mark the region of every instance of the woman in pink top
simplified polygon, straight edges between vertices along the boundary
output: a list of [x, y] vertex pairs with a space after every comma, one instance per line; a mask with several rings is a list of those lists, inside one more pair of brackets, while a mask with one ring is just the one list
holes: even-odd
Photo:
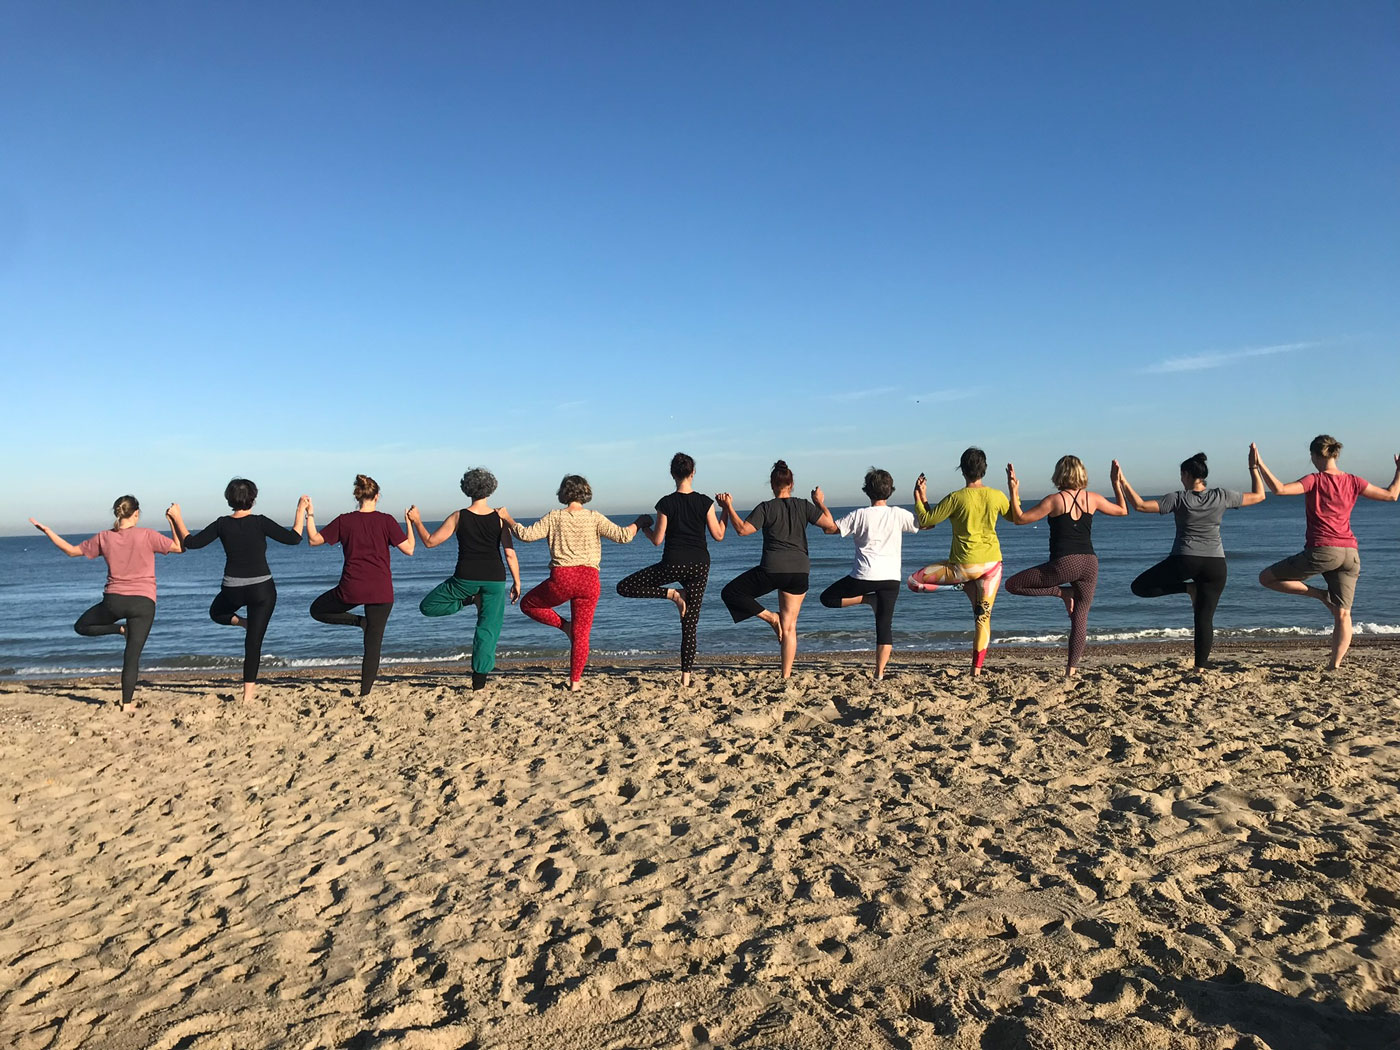
[[[384, 632], [394, 599], [389, 550], [392, 546], [411, 557], [416, 546], [412, 527], [401, 528], [394, 516], [376, 511], [380, 488], [372, 477], [357, 474], [353, 493], [359, 507], [356, 512], [339, 515], [321, 532], [314, 525], [314, 511], [308, 498], [306, 514], [307, 535], [311, 546], [341, 544], [344, 550], [344, 563], [339, 585], [315, 598], [309, 610], [313, 618], [324, 623], [357, 627], [363, 630], [364, 644], [359, 695], [369, 695], [377, 677]], [[351, 608], [364, 605], [364, 615], [350, 613]], [[416, 507], [405, 510], [406, 527]]]
[[[1357, 499], [1363, 497], [1380, 501], [1395, 501], [1400, 495], [1400, 455], [1395, 456], [1396, 474], [1388, 488], [1380, 488], [1357, 476], [1340, 471], [1336, 463], [1343, 445], [1330, 435], [1319, 435], [1310, 444], [1310, 457], [1317, 471], [1285, 485], [1264, 465], [1255, 445], [1251, 444], [1251, 456], [1271, 491], [1280, 495], [1306, 494], [1306, 535], [1304, 551], [1265, 568], [1258, 577], [1263, 586], [1280, 592], [1315, 598], [1323, 602], [1334, 616], [1331, 667], [1337, 669], [1345, 656], [1352, 638], [1351, 610], [1360, 567], [1358, 544], [1350, 526], [1350, 516]], [[1308, 585], [1306, 579], [1321, 574], [1327, 586], [1323, 589]]]
[[[102, 600], [84, 612], [74, 624], [75, 631], [83, 636], [125, 635], [125, 645], [121, 678], [122, 710], [129, 712], [139, 706], [134, 700], [140, 656], [154, 620], [156, 600], [154, 554], [182, 553], [180, 542], [152, 529], [139, 527], [140, 507], [135, 496], [125, 495], [115, 501], [112, 508], [115, 520], [113, 528], [97, 534], [77, 545], [70, 544], [51, 529], [30, 517], [29, 521], [70, 557], [104, 558], [109, 569]], [[166, 517], [178, 512], [178, 504], [173, 504]]]

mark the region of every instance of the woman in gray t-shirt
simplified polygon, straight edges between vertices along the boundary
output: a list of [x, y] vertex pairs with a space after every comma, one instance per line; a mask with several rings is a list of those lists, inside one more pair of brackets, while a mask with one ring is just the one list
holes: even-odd
[[1182, 491], [1168, 493], [1154, 500], [1143, 500], [1125, 479], [1116, 460], [1113, 465], [1114, 488], [1140, 513], [1174, 514], [1176, 522], [1176, 538], [1169, 556], [1137, 577], [1132, 584], [1132, 592], [1141, 598], [1185, 593], [1191, 598], [1194, 614], [1195, 667], [1208, 667], [1213, 641], [1213, 616], [1226, 583], [1227, 573], [1225, 554], [1220, 537], [1220, 523], [1225, 510], [1261, 503], [1265, 497], [1264, 483], [1255, 457], [1251, 454], [1249, 464], [1253, 487], [1250, 493], [1206, 486], [1208, 471], [1205, 453], [1198, 453], [1180, 464]]
[[[812, 501], [792, 496], [794, 477], [784, 460], [776, 461], [769, 476], [774, 498], [758, 504], [745, 519], [739, 519], [729, 492], [718, 493], [715, 498], [726, 514], [729, 524], [741, 536], [763, 532], [763, 550], [760, 565], [731, 580], [721, 591], [721, 598], [736, 623], [755, 616], [772, 626], [779, 639], [783, 678], [790, 678], [797, 647], [796, 622], [808, 587], [810, 562], [806, 538], [807, 525], [815, 525], [829, 533], [838, 532], [819, 487], [812, 490]], [[780, 593], [777, 612], [764, 608], [756, 599], [775, 590]]]

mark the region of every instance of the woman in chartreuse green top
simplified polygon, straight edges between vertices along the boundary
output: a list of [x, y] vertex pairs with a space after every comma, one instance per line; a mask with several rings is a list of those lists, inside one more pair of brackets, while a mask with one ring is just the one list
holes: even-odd
[[986, 455], [981, 449], [969, 448], [961, 456], [960, 469], [967, 483], [965, 487], [947, 495], [933, 508], [926, 506], [926, 479], [921, 473], [915, 485], [915, 514], [920, 529], [932, 528], [945, 520], [951, 522], [953, 533], [949, 557], [918, 570], [908, 578], [908, 586], [915, 591], [934, 591], [942, 587], [960, 586], [971, 600], [975, 621], [973, 674], [980, 674], [989, 642], [991, 613], [1002, 576], [1001, 552], [995, 529], [998, 518], [1009, 515], [1009, 498], [999, 490], [986, 487], [982, 480], [986, 472]]

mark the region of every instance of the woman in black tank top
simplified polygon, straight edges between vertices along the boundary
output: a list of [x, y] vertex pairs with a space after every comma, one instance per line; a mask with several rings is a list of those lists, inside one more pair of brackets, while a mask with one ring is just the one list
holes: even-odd
[[[453, 576], [442, 582], [423, 598], [419, 607], [423, 615], [433, 617], [450, 615], [473, 603], [478, 610], [471, 655], [472, 689], [482, 689], [494, 667], [506, 601], [506, 566], [510, 571], [513, 581], [508, 598], [513, 605], [521, 595], [519, 567], [510, 532], [486, 499], [497, 489], [496, 477], [483, 467], [469, 469], [460, 480], [461, 491], [472, 500], [471, 505], [454, 512], [430, 535], [416, 511], [409, 519], [427, 547], [436, 547], [455, 534], [459, 552]], [[504, 549], [505, 563], [500, 559]]]
[[1051, 479], [1059, 491], [1042, 499], [1032, 510], [1021, 511], [1019, 485], [1012, 464], [1007, 466], [1012, 522], [1020, 526], [1049, 518], [1049, 561], [1011, 576], [1004, 585], [1010, 593], [1025, 596], [1059, 597], [1064, 603], [1070, 620], [1066, 677], [1074, 676], [1087, 639], [1087, 617], [1096, 590], [1098, 562], [1092, 543], [1093, 516], [1100, 512], [1117, 517], [1129, 513], [1120, 493], [1116, 503], [1087, 489], [1087, 472], [1081, 460], [1069, 454], [1058, 461]]

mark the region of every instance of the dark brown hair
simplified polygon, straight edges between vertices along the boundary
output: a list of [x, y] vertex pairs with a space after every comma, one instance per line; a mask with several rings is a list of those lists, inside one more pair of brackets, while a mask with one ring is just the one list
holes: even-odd
[[673, 457], [670, 464], [670, 474], [677, 483], [694, 474], [695, 463], [692, 457], [682, 452], [677, 452]]
[[871, 467], [867, 472], [864, 479], [863, 488], [865, 495], [873, 501], [888, 500], [894, 491], [894, 483], [890, 473], [882, 469]]
[[372, 477], [362, 474], [357, 474], [353, 494], [357, 502], [361, 503], [378, 498], [380, 490], [379, 485]]
[[1194, 480], [1205, 481], [1208, 476], [1207, 458], [1205, 452], [1199, 452], [1193, 456], [1182, 462], [1180, 466], [1181, 472]]
[[775, 495], [782, 489], [793, 485], [794, 479], [793, 473], [784, 460], [780, 459], [774, 463], [770, 473], [770, 486]]
[[985, 476], [987, 467], [987, 461], [985, 452], [979, 448], [971, 447], [964, 451], [960, 459], [960, 470], [966, 481], [971, 482], [979, 480]]

